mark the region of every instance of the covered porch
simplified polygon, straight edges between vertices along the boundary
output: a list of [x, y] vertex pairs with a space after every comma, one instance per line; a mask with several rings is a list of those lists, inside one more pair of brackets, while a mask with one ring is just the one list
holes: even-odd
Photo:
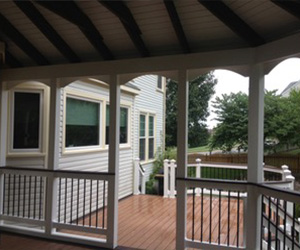
[[[299, 193], [265, 185], [263, 181], [264, 91], [264, 78], [278, 63], [287, 58], [300, 57], [299, 1], [194, 1], [168, 1], [117, 1], [115, 5], [108, 1], [71, 1], [55, 2], [47, 1], [13, 2], [7, 1], [1, 2], [0, 27], [2, 43], [1, 52], [4, 66], [1, 71], [0, 170], [0, 231], [15, 232], [48, 239], [108, 248], [126, 247], [145, 249], [184, 249], [188, 248], [209, 249], [299, 249], [299, 225], [296, 212], [300, 199]], [[120, 124], [120, 101], [121, 85], [138, 76], [151, 73], [171, 78], [178, 82], [178, 111], [177, 156], [176, 199], [167, 200], [145, 196], [134, 196], [119, 202], [120, 156], [119, 128]], [[201, 74], [218, 68], [227, 69], [249, 77], [248, 164], [247, 181], [230, 181], [195, 178], [188, 177], [187, 153], [189, 80]], [[75, 80], [91, 77], [109, 84], [109, 106], [110, 114], [107, 171], [98, 172], [68, 171], [58, 169], [60, 153], [60, 108], [63, 88]], [[49, 87], [50, 106], [48, 111], [49, 121], [45, 126], [50, 129], [43, 135], [45, 139], [38, 152], [45, 162], [42, 168], [34, 166], [8, 167], [7, 163], [12, 156], [6, 146], [9, 129], [8, 101], [10, 88], [29, 81], [39, 82]], [[3, 233], [2, 244], [14, 244], [14, 237]], [[157, 221], [163, 222], [164, 233], [159, 233]], [[36, 247], [45, 243], [29, 241]], [[136, 206], [139, 210], [131, 213], [131, 208]], [[105, 43], [100, 31], [108, 38]], [[17, 163], [24, 159], [17, 156]], [[98, 236], [91, 239], [90, 233]]]

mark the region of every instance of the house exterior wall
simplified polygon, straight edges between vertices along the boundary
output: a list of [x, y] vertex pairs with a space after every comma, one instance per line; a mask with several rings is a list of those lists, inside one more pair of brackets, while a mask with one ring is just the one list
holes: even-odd
[[[59, 145], [59, 162], [55, 169], [63, 170], [84, 171], [98, 171], [104, 172], [108, 171], [108, 147], [105, 143], [105, 130], [106, 104], [109, 104], [109, 90], [107, 85], [103, 84], [95, 84], [97, 83], [86, 81], [76, 81], [61, 89], [60, 110]], [[120, 163], [119, 168], [120, 172], [119, 189], [119, 198], [125, 197], [133, 193], [133, 173], [134, 161], [139, 155], [139, 118], [140, 112], [149, 112], [155, 115], [155, 152], [162, 144], [164, 99], [164, 95], [163, 91], [157, 89], [157, 76], [151, 75], [139, 77], [130, 82], [140, 89], [139, 94], [135, 93], [129, 93], [129, 91], [121, 91], [121, 106], [128, 108], [128, 144], [120, 144]], [[80, 150], [76, 148], [69, 150], [64, 147], [65, 133], [65, 118], [66, 96], [75, 94], [88, 100], [89, 97], [97, 99], [101, 103], [100, 110], [100, 146], [96, 148], [82, 147]], [[25, 152], [16, 154], [8, 153], [6, 159], [6, 165], [28, 168], [47, 168], [47, 152], [52, 149], [48, 149], [48, 139], [46, 135], [43, 139], [44, 146], [42, 152], [29, 154]], [[146, 170], [147, 179], [152, 171], [153, 161], [146, 161], [141, 162]], [[44, 112], [49, 113], [49, 88], [47, 91], [47, 98], [43, 99], [45, 107]], [[49, 114], [42, 132], [48, 134], [48, 127], [45, 125], [49, 123]], [[11, 109], [11, 101], [9, 98], [8, 109]], [[7, 126], [12, 127], [10, 123], [10, 117]], [[28, 86], [21, 86], [21, 88], [25, 88]], [[8, 142], [10, 139], [10, 135], [8, 135]], [[35, 82], [30, 85], [35, 86]], [[12, 110], [9, 111], [11, 117]], [[42, 85], [37, 84], [38, 88]]]
[[[155, 114], [155, 154], [162, 148], [164, 140], [164, 116], [165, 94], [165, 78], [162, 78], [162, 90], [157, 88], [158, 75], [146, 75], [137, 78], [131, 81], [131, 83], [138, 87], [141, 91], [140, 94], [135, 97], [135, 103], [134, 107], [135, 117], [135, 122], [134, 127], [136, 128], [134, 131], [134, 138], [137, 138], [134, 143], [134, 157], [139, 159], [139, 118], [140, 114]], [[141, 163], [146, 172], [145, 176], [146, 176], [147, 181], [153, 169], [153, 160], [147, 160], [145, 161], [141, 161]]]

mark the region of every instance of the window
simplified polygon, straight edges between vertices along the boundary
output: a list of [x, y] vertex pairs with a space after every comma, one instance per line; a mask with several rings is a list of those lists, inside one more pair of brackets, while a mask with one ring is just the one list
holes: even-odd
[[14, 99], [13, 122], [13, 149], [40, 149], [40, 136], [41, 106], [40, 102], [41, 94], [39, 93], [20, 92], [14, 91]]
[[154, 129], [155, 123], [155, 117], [154, 115], [146, 114], [141, 114], [140, 117], [139, 139], [139, 157], [141, 161], [145, 161], [149, 160], [154, 159], [155, 149], [155, 133]]
[[161, 90], [162, 90], [162, 76], [158, 76], [157, 83], [157, 88]]
[[139, 143], [139, 157], [141, 161], [145, 160], [146, 142], [146, 132], [145, 134], [146, 116], [144, 115], [140, 115], [140, 123], [139, 138], [140, 136]]
[[66, 133], [65, 144], [66, 147], [73, 147], [92, 146], [99, 145], [100, 137], [99, 118], [100, 120], [100, 103], [68, 97], [66, 99], [66, 125], [65, 129]]
[[148, 134], [148, 143], [149, 147], [148, 154], [148, 159], [153, 159], [154, 157], [154, 116], [149, 116]]
[[[128, 108], [121, 107], [120, 110], [120, 142], [121, 144], [125, 144], [128, 143]], [[107, 105], [106, 108], [106, 137], [105, 141], [107, 146], [109, 143], [109, 122], [110, 116], [109, 105]]]

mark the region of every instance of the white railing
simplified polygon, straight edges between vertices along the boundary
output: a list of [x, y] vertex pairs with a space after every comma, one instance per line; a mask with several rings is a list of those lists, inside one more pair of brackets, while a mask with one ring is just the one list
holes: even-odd
[[134, 181], [133, 186], [134, 184], [134, 195], [143, 194], [145, 194], [146, 184], [145, 169], [141, 166], [139, 158], [136, 158], [134, 164]]
[[51, 239], [60, 240], [100, 247], [112, 247], [112, 235], [108, 234], [113, 226], [110, 213], [112, 204], [108, 198], [111, 194], [115, 178], [114, 174], [94, 172], [75, 172], [71, 171], [26, 169], [9, 167], [0, 168], [0, 228], [1, 230], [24, 234]]
[[[247, 166], [243, 165], [230, 164], [225, 164], [217, 163], [219, 164], [202, 163], [200, 159], [196, 159], [196, 164], [188, 164], [187, 169], [188, 177], [201, 178], [205, 178], [229, 180], [246, 180], [247, 172]], [[295, 178], [291, 175], [291, 172], [285, 164], [279, 169], [274, 167], [264, 166], [263, 170], [264, 176], [265, 181], [271, 185], [275, 185], [285, 187], [288, 185], [293, 186]], [[175, 198], [176, 192], [176, 187], [175, 183], [176, 177], [176, 171], [177, 165], [175, 160], [164, 159], [164, 175], [163, 198]], [[209, 175], [206, 171], [206, 175], [202, 173], [205, 170], [209, 170]], [[289, 185], [285, 182], [278, 182], [279, 181], [285, 181], [288, 180]], [[197, 189], [195, 193], [199, 193], [199, 189]], [[269, 180], [271, 174], [273, 177]], [[273, 182], [272, 180], [277, 181], [277, 182]], [[192, 173], [192, 176], [189, 174]]]

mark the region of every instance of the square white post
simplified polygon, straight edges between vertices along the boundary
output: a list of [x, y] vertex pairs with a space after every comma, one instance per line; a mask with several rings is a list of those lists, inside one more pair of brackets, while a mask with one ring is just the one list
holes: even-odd
[[0, 141], [1, 145], [0, 150], [0, 166], [5, 166], [6, 164], [7, 141], [7, 135], [8, 107], [8, 91], [6, 87], [6, 83], [2, 81], [1, 82], [1, 109], [0, 113], [1, 117], [0, 122]]
[[115, 174], [114, 178], [109, 182], [108, 187], [108, 192], [107, 225], [107, 242], [109, 247], [113, 248], [117, 247], [118, 235], [118, 193], [119, 171], [119, 139], [120, 117], [120, 83], [118, 75], [110, 75], [110, 108], [109, 139], [109, 143], [108, 172]]
[[[187, 156], [188, 134], [188, 105], [189, 85], [187, 81], [187, 72], [188, 71], [184, 70], [179, 71], [178, 84], [178, 99], [177, 138], [177, 178], [187, 178]], [[186, 216], [187, 214], [186, 207], [187, 196], [185, 183], [182, 181], [177, 181], [177, 210], [176, 241], [176, 249], [179, 250], [185, 249], [186, 243], [185, 244], [186, 234]]]
[[139, 167], [140, 161], [139, 157], [138, 159], [137, 157], [134, 162], [134, 184], [133, 182], [134, 188], [133, 186], [134, 191], [134, 195], [138, 195], [140, 194], [139, 187], [139, 183], [140, 177], [139, 179], [140, 173]]
[[[59, 147], [60, 125], [60, 114], [61, 94], [61, 90], [60, 85], [58, 79], [52, 79], [50, 83], [50, 103], [49, 126], [48, 153], [47, 164], [47, 168], [51, 170], [57, 169], [59, 164]], [[52, 225], [53, 221], [57, 221], [57, 180], [54, 179], [54, 175], [50, 175], [47, 177], [46, 186], [45, 197], [46, 207], [45, 205], [46, 233], [50, 236], [53, 230]]]
[[[257, 183], [261, 183], [263, 180], [263, 153], [264, 147], [263, 143], [264, 127], [264, 78], [263, 65], [252, 65], [250, 74], [249, 91], [248, 136], [248, 169], [247, 176], [248, 182]], [[255, 187], [248, 185], [247, 209], [246, 216], [246, 249], [260, 249], [261, 225], [261, 195], [256, 191]]]

